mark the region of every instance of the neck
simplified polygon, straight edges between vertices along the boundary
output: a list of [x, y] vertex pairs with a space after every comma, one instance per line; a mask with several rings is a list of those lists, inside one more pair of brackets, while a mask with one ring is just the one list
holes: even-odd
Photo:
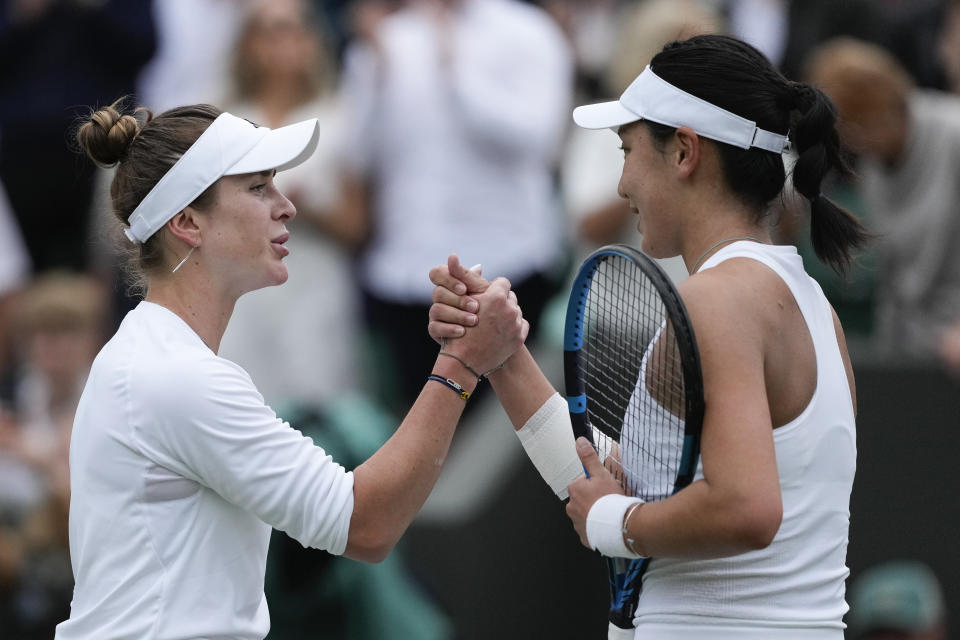
[[167, 308], [184, 320], [213, 352], [217, 353], [224, 333], [233, 311], [238, 296], [230, 295], [218, 290], [209, 279], [203, 278], [201, 274], [192, 271], [187, 273], [179, 273], [150, 281], [146, 300]]
[[728, 244], [738, 240], [746, 239], [768, 244], [772, 243], [770, 231], [763, 222], [753, 223], [754, 216], [737, 207], [728, 209], [706, 208], [702, 217], [695, 217], [691, 220], [694, 233], [688, 235], [689, 240], [685, 242], [681, 252], [687, 270], [691, 275], [696, 272], [709, 257]]

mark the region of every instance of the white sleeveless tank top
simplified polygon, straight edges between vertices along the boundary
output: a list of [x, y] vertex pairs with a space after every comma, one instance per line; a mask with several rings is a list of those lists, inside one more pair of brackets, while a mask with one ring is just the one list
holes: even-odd
[[[818, 284], [806, 274], [796, 248], [739, 241], [720, 250], [704, 263], [703, 270], [735, 257], [758, 260], [779, 275], [790, 289], [809, 329], [816, 355], [818, 385], [807, 407], [794, 421], [773, 430], [783, 509], [782, 525], [769, 547], [722, 559], [700, 560], [652, 559], [645, 575], [635, 621], [637, 637], [647, 640], [697, 638], [766, 638], [815, 640], [843, 638], [843, 616], [848, 608], [844, 599], [849, 521], [849, 503], [856, 463], [855, 422], [848, 381], [838, 343], [831, 309]], [[703, 478], [701, 465], [696, 479]]]

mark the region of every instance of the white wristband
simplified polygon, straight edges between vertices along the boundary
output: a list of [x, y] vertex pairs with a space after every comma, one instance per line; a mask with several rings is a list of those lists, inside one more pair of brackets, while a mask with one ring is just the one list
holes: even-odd
[[568, 497], [568, 485], [583, 474], [582, 464], [577, 453], [567, 403], [558, 393], [553, 393], [516, 433], [526, 453], [542, 477], [558, 497], [563, 500]]
[[627, 629], [623, 629], [615, 625], [611, 622], [608, 626], [608, 631], [607, 640], [634, 640], [636, 632], [635, 628]]
[[625, 514], [630, 507], [643, 502], [640, 498], [615, 494], [608, 494], [598, 499], [591, 507], [586, 520], [586, 531], [588, 541], [591, 547], [607, 557], [620, 557], [634, 559], [641, 557], [626, 546], [623, 533]]

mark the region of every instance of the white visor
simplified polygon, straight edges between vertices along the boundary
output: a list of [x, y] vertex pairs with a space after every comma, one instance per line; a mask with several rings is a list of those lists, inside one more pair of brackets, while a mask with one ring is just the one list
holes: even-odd
[[265, 127], [258, 127], [246, 120], [223, 112], [215, 120], [154, 186], [130, 216], [125, 234], [134, 243], [143, 243], [193, 201], [222, 176], [261, 172], [274, 169], [280, 171], [294, 167], [309, 158], [316, 148], [319, 137], [319, 126], [316, 118], [272, 130]]
[[577, 107], [572, 114], [577, 125], [590, 129], [614, 128], [640, 120], [647, 120], [673, 127], [689, 126], [699, 135], [745, 149], [755, 147], [779, 154], [790, 148], [787, 136], [760, 129], [755, 123], [675, 87], [658, 76], [647, 66], [623, 93], [618, 101], [607, 102]]

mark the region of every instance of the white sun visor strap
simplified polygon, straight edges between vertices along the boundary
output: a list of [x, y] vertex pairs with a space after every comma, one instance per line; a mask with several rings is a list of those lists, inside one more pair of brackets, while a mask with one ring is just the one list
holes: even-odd
[[320, 135], [316, 118], [272, 130], [266, 127], [258, 127], [247, 120], [222, 112], [155, 185], [130, 216], [125, 234], [134, 243], [143, 243], [161, 228], [174, 216], [186, 207], [222, 176], [263, 171], [271, 169], [283, 170], [304, 162], [315, 149]]
[[787, 136], [758, 128], [756, 123], [710, 103], [678, 88], [659, 77], [647, 66], [620, 97], [619, 101], [579, 107], [574, 111], [574, 119], [578, 125], [587, 128], [599, 128], [616, 127], [642, 119], [673, 127], [689, 126], [699, 135], [745, 149], [755, 147], [779, 154], [790, 148]]

